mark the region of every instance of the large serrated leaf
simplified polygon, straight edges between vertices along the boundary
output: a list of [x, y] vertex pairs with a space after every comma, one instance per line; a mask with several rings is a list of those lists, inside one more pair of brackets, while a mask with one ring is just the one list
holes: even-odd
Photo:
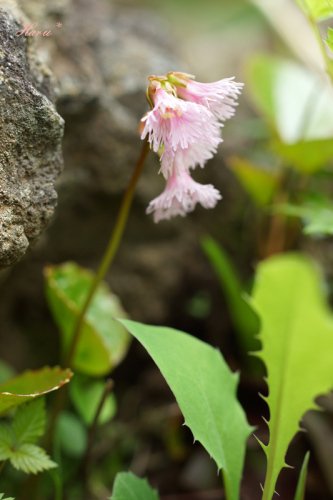
[[15, 435], [16, 441], [19, 443], [27, 442], [34, 443], [42, 436], [45, 430], [46, 422], [46, 414], [44, 401], [43, 397], [38, 399], [18, 408], [12, 423], [12, 429]]
[[136, 476], [130, 472], [122, 472], [117, 474], [115, 481], [113, 490], [113, 494], [110, 500], [159, 500], [157, 492], [150, 487], [146, 479], [141, 479]]
[[[114, 317], [128, 317], [121, 305], [118, 297], [111, 293], [106, 283], [103, 282], [99, 285], [85, 318], [76, 350], [73, 363], [75, 370], [91, 376], [102, 376], [108, 373], [121, 362], [128, 350], [130, 336], [120, 324], [114, 321]], [[50, 309], [61, 332], [62, 347], [64, 355], [68, 351], [79, 313], [89, 292], [94, 274], [88, 270], [80, 267], [76, 263], [69, 262], [62, 265], [45, 268], [46, 288], [46, 293]]]
[[69, 382], [73, 374], [70, 369], [62, 369], [59, 367], [54, 367], [52, 368], [47, 366], [38, 370], [28, 370], [21, 374], [1, 384], [0, 385], [0, 416], [4, 414], [13, 408], [33, 399], [44, 394], [58, 389], [63, 385]]
[[185, 419], [185, 423], [191, 430], [195, 439], [201, 442], [223, 473], [225, 489], [228, 500], [237, 500], [239, 496], [239, 490], [244, 462], [246, 443], [252, 429], [247, 423], [244, 411], [238, 401], [236, 395], [239, 376], [231, 371], [225, 362], [219, 350], [185, 333], [170, 328], [150, 326], [127, 320], [119, 320], [145, 347], [161, 371], [174, 394]]
[[333, 318], [324, 299], [320, 277], [312, 261], [300, 254], [285, 254], [271, 258], [259, 264], [251, 303], [261, 319], [261, 329], [259, 337], [262, 343], [262, 349], [258, 354], [267, 367], [269, 393], [267, 400], [270, 411], [270, 419], [269, 423], [270, 439], [268, 446], [263, 446], [267, 456], [267, 473], [264, 489], [263, 500], [270, 500], [274, 493], [275, 484], [280, 471], [285, 465], [285, 455], [290, 442], [299, 429], [299, 423], [306, 410], [315, 409], [314, 397], [329, 392], [333, 385]]

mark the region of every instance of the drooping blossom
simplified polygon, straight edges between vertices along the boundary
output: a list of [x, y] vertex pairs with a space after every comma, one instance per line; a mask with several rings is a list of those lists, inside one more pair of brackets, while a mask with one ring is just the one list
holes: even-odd
[[222, 140], [221, 136], [216, 138], [211, 138], [210, 142], [208, 141], [200, 141], [186, 148], [179, 148], [175, 151], [171, 150], [164, 150], [161, 156], [161, 167], [159, 172], [167, 179], [170, 174], [174, 171], [178, 173], [184, 171], [189, 172], [190, 169], [194, 169], [198, 164], [202, 169], [206, 162], [213, 157], [213, 156], [217, 151], [217, 147]]
[[151, 95], [154, 106], [152, 110], [145, 115], [141, 120], [146, 123], [141, 136], [142, 140], [148, 135], [148, 140], [155, 152], [163, 145], [166, 150], [171, 150], [176, 151], [179, 147], [184, 149], [202, 140], [209, 142], [218, 140], [220, 133], [220, 125], [210, 110], [205, 107], [192, 102], [187, 102], [174, 96], [173, 94], [161, 88], [156, 88], [155, 92]]
[[234, 83], [233, 78], [227, 78], [211, 83], [202, 83], [193, 81], [193, 76], [170, 72], [170, 78], [175, 82], [174, 84], [177, 90], [178, 97], [185, 100], [200, 104], [208, 108], [218, 120], [224, 121], [233, 116], [235, 112], [234, 108], [237, 104], [236, 100], [244, 84], [235, 82]]
[[198, 202], [205, 208], [214, 208], [218, 200], [222, 198], [218, 190], [211, 184], [205, 185], [195, 182], [187, 172], [184, 171], [178, 174], [174, 172], [167, 179], [165, 188], [161, 195], [151, 201], [147, 209], [147, 213], [154, 212], [154, 221], [158, 222], [163, 219], [168, 219], [177, 215], [184, 216], [189, 212], [193, 211]]
[[158, 77], [153, 76], [149, 77], [150, 84], [147, 89], [147, 99], [151, 106], [151, 110], [142, 119], [143, 124], [141, 138], [147, 137], [152, 149], [160, 155], [161, 163], [160, 171], [166, 179], [166, 187], [162, 194], [153, 200], [147, 208], [147, 213], [154, 212], [154, 218], [155, 222], [178, 215], [184, 216], [193, 210], [197, 202], [206, 208], [213, 208], [221, 197], [220, 193], [211, 184], [201, 185], [192, 179], [189, 172], [197, 166], [204, 167], [205, 163], [217, 152], [217, 147], [222, 140], [221, 135], [221, 122], [231, 117], [234, 113], [235, 100], [240, 92], [242, 85], [227, 79], [208, 84], [197, 83], [192, 81], [193, 77], [184, 73], [171, 72], [166, 75]]

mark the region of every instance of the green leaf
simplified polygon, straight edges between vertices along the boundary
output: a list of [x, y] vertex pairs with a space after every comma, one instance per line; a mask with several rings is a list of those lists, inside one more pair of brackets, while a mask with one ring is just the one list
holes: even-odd
[[302, 141], [292, 145], [284, 144], [280, 141], [276, 140], [271, 143], [271, 147], [272, 151], [283, 159], [285, 163], [286, 163], [300, 171], [306, 174], [312, 174], [327, 166], [328, 162], [333, 158], [333, 142], [332, 138], [327, 140], [318, 140], [306, 142]]
[[[93, 422], [96, 413], [105, 390], [105, 382], [102, 380], [94, 380], [86, 376], [76, 374], [70, 386], [70, 394], [72, 402], [86, 425], [90, 426]], [[101, 425], [112, 419], [115, 415], [117, 408], [116, 400], [113, 394], [109, 394], [106, 398], [101, 411], [99, 415], [98, 422]]]
[[297, 4], [306, 12], [304, 13], [309, 13], [312, 18], [316, 20], [322, 20], [327, 19], [333, 16], [333, 5], [331, 0], [296, 0]]
[[328, 28], [328, 36], [325, 40], [330, 50], [333, 52], [333, 29], [329, 27]]
[[296, 492], [294, 500], [304, 500], [305, 494], [306, 481], [308, 464], [310, 456], [310, 452], [307, 452], [304, 459], [301, 470], [299, 478]]
[[59, 367], [55, 367], [51, 368], [47, 366], [46, 367], [33, 371], [29, 370], [1, 384], [0, 385], [0, 416], [3, 415], [13, 408], [34, 399], [39, 396], [58, 389], [63, 385], [69, 382], [73, 374], [69, 369], [62, 369]]
[[136, 476], [130, 472], [122, 472], [117, 474], [115, 481], [113, 490], [113, 494], [110, 500], [160, 500], [157, 492], [150, 487], [146, 479], [141, 479]]
[[6, 460], [10, 457], [11, 453], [11, 447], [13, 446], [14, 442], [14, 437], [10, 427], [5, 424], [0, 424], [0, 461]]
[[46, 422], [46, 413], [43, 397], [22, 406], [18, 408], [12, 423], [12, 429], [15, 435], [17, 443], [34, 443], [42, 436], [45, 430]]
[[301, 141], [310, 141], [328, 139], [333, 136], [333, 98], [329, 84], [325, 84], [317, 75], [295, 62], [266, 55], [258, 55], [249, 59], [247, 67], [248, 90], [256, 107], [268, 122], [273, 130], [284, 144], [295, 144]]
[[312, 197], [307, 200], [301, 205], [284, 204], [280, 205], [276, 205], [272, 208], [275, 212], [282, 213], [286, 215], [298, 217], [302, 218], [304, 225], [303, 232], [308, 235], [333, 235], [333, 203], [324, 198], [318, 197]]
[[[127, 317], [117, 296], [111, 293], [107, 284], [103, 282], [99, 286], [87, 312], [74, 358], [74, 370], [92, 376], [102, 376], [108, 373], [119, 364], [127, 353], [130, 338], [127, 332], [121, 325], [114, 321], [114, 317]], [[52, 266], [45, 268], [46, 288], [46, 293], [50, 309], [61, 332], [63, 354], [67, 352], [69, 347], [77, 319], [91, 285], [94, 276], [92, 272], [79, 267], [76, 263], [69, 262], [59, 266]]]
[[28, 474], [35, 474], [38, 472], [56, 467], [57, 467], [57, 464], [53, 462], [43, 449], [33, 444], [25, 443], [20, 446], [16, 449], [11, 451], [10, 461], [13, 466], [17, 469], [22, 471]]
[[11, 497], [12, 498], [10, 498], [6, 497], [8, 498], [3, 498], [3, 495], [5, 494], [1, 493], [0, 494], [0, 500], [15, 500], [15, 499]]
[[239, 490], [245, 454], [246, 441], [253, 429], [247, 424], [244, 411], [238, 401], [236, 395], [239, 375], [230, 371], [219, 350], [185, 333], [170, 328], [149, 326], [128, 320], [119, 320], [142, 344], [147, 350], [161, 371], [174, 394], [185, 419], [185, 423], [191, 430], [196, 440], [200, 441], [217, 464], [219, 469], [223, 469], [224, 484], [228, 500], [237, 500], [239, 496]]
[[260, 166], [245, 159], [236, 157], [229, 158], [228, 164], [244, 188], [248, 193], [256, 204], [260, 207], [266, 206], [272, 199], [278, 184], [278, 176], [273, 172], [266, 171]]
[[281, 469], [286, 466], [285, 455], [290, 442], [299, 429], [299, 422], [306, 411], [317, 408], [314, 400], [318, 395], [327, 393], [333, 387], [333, 319], [323, 295], [321, 279], [312, 261], [300, 254], [285, 254], [270, 258], [259, 265], [257, 272], [251, 304], [261, 318], [261, 329], [259, 337], [262, 343], [262, 350], [257, 354], [266, 365], [268, 377], [267, 381], [269, 392], [267, 400], [270, 411], [270, 419], [269, 423], [270, 439], [268, 446], [262, 445], [267, 457], [267, 472], [263, 496], [263, 500], [270, 500], [274, 493], [275, 484]]
[[[239, 336], [240, 347], [247, 356], [250, 351], [259, 349], [259, 343], [255, 336], [259, 329], [259, 321], [253, 310], [244, 299], [245, 293], [235, 269], [225, 250], [212, 238], [207, 236], [202, 239], [202, 246], [218, 277], [227, 302], [228, 306], [234, 325]], [[247, 363], [251, 364], [252, 359], [250, 357]]]
[[58, 418], [56, 431], [58, 440], [63, 451], [69, 456], [78, 458], [83, 456], [87, 446], [87, 433], [85, 428], [77, 416], [72, 413], [67, 411], [63, 411]]

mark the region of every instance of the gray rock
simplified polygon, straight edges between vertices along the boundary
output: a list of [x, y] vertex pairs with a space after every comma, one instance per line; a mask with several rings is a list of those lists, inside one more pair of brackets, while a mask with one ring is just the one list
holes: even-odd
[[37, 57], [34, 48], [34, 40], [15, 34], [21, 29], [24, 18], [11, 8], [0, 8], [0, 267], [7, 267], [21, 259], [29, 246], [43, 231], [53, 214], [57, 199], [54, 183], [62, 168], [61, 140], [63, 135], [64, 122], [57, 112], [53, 103], [55, 98], [54, 83], [50, 71]]

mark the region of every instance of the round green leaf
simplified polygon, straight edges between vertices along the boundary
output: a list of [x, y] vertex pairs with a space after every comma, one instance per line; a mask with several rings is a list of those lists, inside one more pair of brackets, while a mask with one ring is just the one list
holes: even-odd
[[[128, 350], [130, 336], [124, 327], [115, 321], [114, 317], [126, 318], [127, 316], [117, 296], [111, 293], [107, 284], [103, 282], [99, 285], [85, 318], [76, 350], [73, 364], [75, 371], [94, 376], [102, 376], [108, 373], [121, 362]], [[64, 354], [68, 351], [79, 313], [91, 286], [94, 275], [91, 271], [81, 268], [77, 264], [71, 262], [58, 266], [50, 266], [45, 269], [46, 287], [46, 294], [50, 309], [61, 332], [62, 348]]]

